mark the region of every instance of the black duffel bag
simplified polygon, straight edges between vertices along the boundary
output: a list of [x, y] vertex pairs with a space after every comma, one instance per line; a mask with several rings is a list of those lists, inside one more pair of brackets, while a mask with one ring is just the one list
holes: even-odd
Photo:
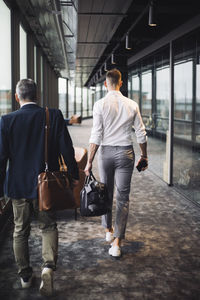
[[80, 212], [81, 216], [100, 216], [105, 214], [109, 212], [110, 210], [108, 207], [108, 193], [107, 188], [105, 184], [97, 181], [91, 171], [89, 176], [86, 177], [84, 186], [80, 194]]

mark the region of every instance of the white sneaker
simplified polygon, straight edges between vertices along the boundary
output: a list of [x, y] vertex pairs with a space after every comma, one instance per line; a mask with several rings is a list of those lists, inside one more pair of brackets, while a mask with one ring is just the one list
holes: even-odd
[[41, 279], [40, 292], [40, 293], [45, 296], [51, 296], [53, 293], [53, 270], [51, 268], [47, 268], [45, 267], [42, 272], [41, 277], [42, 281]]
[[106, 241], [109, 242], [110, 242], [114, 239], [113, 234], [112, 232], [106, 232]]
[[32, 283], [32, 276], [28, 278], [24, 278], [20, 277], [21, 283], [21, 285], [23, 289], [30, 288]]
[[109, 250], [109, 255], [110, 255], [114, 257], [120, 257], [121, 255], [121, 248], [118, 246], [112, 246]]

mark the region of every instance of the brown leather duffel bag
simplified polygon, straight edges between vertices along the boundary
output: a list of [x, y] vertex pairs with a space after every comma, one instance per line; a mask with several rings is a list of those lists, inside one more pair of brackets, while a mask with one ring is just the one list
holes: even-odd
[[48, 170], [48, 150], [49, 124], [49, 111], [46, 107], [46, 115], [45, 138], [45, 163], [46, 167], [45, 171], [38, 175], [38, 191], [39, 209], [40, 211], [53, 210], [57, 210], [72, 209], [76, 207], [76, 205], [71, 186], [71, 181], [69, 177], [67, 172], [63, 170], [61, 171], [56, 171], [52, 172]]

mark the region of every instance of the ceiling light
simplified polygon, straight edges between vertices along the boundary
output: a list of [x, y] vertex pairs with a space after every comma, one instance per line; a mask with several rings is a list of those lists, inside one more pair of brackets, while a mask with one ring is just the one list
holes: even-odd
[[112, 52], [111, 57], [111, 64], [116, 64], [114, 57], [114, 54]]
[[105, 61], [104, 68], [105, 72], [107, 72], [108, 71], [107, 67], [107, 63]]
[[149, 23], [148, 21], [149, 26], [157, 26], [157, 23], [155, 19], [155, 8], [154, 1], [151, 0], [149, 6]]
[[129, 36], [127, 33], [125, 41], [125, 47], [127, 50], [131, 50], [130, 39], [129, 41]]

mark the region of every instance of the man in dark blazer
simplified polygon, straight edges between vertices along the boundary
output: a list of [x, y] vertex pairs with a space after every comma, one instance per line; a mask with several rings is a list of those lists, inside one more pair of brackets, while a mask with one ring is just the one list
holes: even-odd
[[[40, 290], [43, 295], [51, 295], [53, 292], [53, 271], [56, 267], [58, 240], [58, 234], [55, 216], [55, 212], [39, 212], [38, 208], [37, 193], [37, 181], [38, 175], [45, 170], [44, 151], [45, 129], [45, 109], [40, 107], [36, 103], [36, 85], [34, 81], [30, 79], [23, 79], [18, 82], [16, 88], [16, 101], [20, 104], [20, 109], [1, 117], [0, 122], [0, 197], [8, 196], [12, 201], [15, 229], [14, 227], [13, 242], [14, 254], [21, 281], [22, 288], [26, 288], [30, 287], [32, 279], [32, 269], [29, 263], [28, 239], [30, 232], [30, 228], [31, 214], [33, 211], [37, 214], [42, 232], [42, 248], [43, 266]], [[62, 154], [73, 179], [74, 186], [78, 185], [78, 168], [74, 156], [74, 151], [71, 138], [65, 124], [61, 111], [57, 109], [49, 109], [50, 117], [50, 132], [48, 150], [48, 166], [50, 171], [59, 170], [58, 156]]]

